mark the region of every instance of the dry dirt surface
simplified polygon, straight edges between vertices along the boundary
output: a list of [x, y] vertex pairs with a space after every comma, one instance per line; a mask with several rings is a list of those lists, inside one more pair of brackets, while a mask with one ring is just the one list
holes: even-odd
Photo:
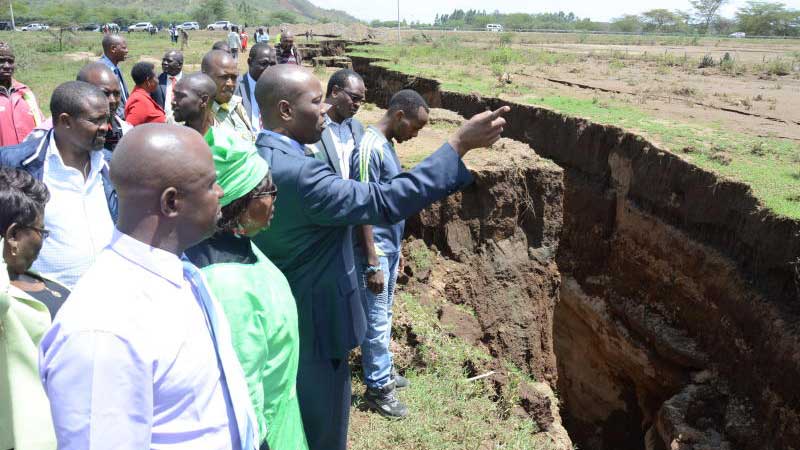
[[[548, 42], [549, 38], [526, 33], [515, 33], [510, 49], [549, 52], [561, 57], [557, 63], [538, 63], [526, 65], [510, 65], [502, 68], [511, 75], [512, 85], [499, 97], [516, 101], [538, 96], [560, 96], [603, 101], [619, 101], [628, 103], [657, 117], [682, 122], [695, 122], [720, 125], [725, 128], [763, 137], [781, 137], [800, 140], [800, 40], [775, 40], [770, 42], [729, 39], [701, 41], [701, 45], [636, 45]], [[426, 32], [428, 37], [457, 36], [460, 44], [491, 50], [499, 46], [497, 34], [473, 32], [441, 33]], [[726, 53], [732, 58], [735, 67], [744, 67], [744, 73], [735, 76], [720, 70], [719, 63]], [[789, 74], [781, 76], [767, 73], [763, 66], [778, 59], [788, 66]], [[474, 77], [497, 78], [490, 67], [465, 66]], [[383, 42], [396, 43], [396, 35], [383, 28], [377, 38]], [[699, 68], [699, 61], [708, 54], [715, 62], [715, 67]], [[515, 87], [534, 90], [535, 94], [514, 95]], [[420, 33], [406, 32], [403, 36], [407, 43], [415, 34], [419, 39]]]

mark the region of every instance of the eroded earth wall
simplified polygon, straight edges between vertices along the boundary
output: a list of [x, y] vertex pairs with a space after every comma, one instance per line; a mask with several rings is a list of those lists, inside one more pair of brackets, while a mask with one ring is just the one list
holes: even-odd
[[[368, 100], [384, 107], [390, 95], [402, 88], [415, 88], [434, 106], [449, 109], [468, 117], [483, 110], [509, 104], [512, 108], [505, 136], [526, 143], [564, 168], [563, 225], [555, 259], [561, 273], [560, 300], [555, 307], [553, 331], [558, 374], [549, 377], [559, 390], [565, 422], [573, 438], [583, 449], [671, 448], [792, 449], [800, 446], [800, 222], [776, 216], [761, 207], [747, 186], [718, 177], [630, 133], [535, 107], [508, 103], [501, 100], [440, 91], [437, 81], [405, 75], [372, 64], [370, 59], [353, 57], [354, 69], [365, 77]], [[546, 360], [541, 367], [527, 367], [534, 375], [545, 376]]]

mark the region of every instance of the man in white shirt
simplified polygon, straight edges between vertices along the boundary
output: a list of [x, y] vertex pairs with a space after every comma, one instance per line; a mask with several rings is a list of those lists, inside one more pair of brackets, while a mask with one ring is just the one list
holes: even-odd
[[161, 124], [145, 124], [135, 128], [122, 139], [113, 155], [111, 175], [120, 197], [119, 221], [111, 242], [74, 290], [40, 345], [40, 374], [52, 408], [52, 414], [60, 450], [87, 449], [254, 450], [255, 421], [244, 375], [233, 348], [226, 316], [207, 288], [198, 268], [179, 259], [185, 249], [212, 235], [216, 227], [222, 190], [218, 185], [209, 147], [197, 132], [187, 127]]
[[162, 59], [162, 72], [158, 77], [158, 85], [155, 91], [150, 94], [153, 99], [164, 109], [168, 123], [173, 123], [173, 114], [171, 106], [171, 101], [173, 97], [173, 93], [174, 87], [183, 76], [182, 69], [184, 61], [184, 57], [183, 53], [177, 50], [170, 50], [165, 53]]
[[53, 129], [17, 146], [0, 149], [0, 164], [26, 171], [46, 184], [50, 192], [50, 200], [45, 208], [44, 226], [50, 233], [31, 269], [72, 289], [80, 277], [93, 263], [97, 254], [110, 242], [113, 230], [113, 218], [116, 212], [116, 199], [108, 174], [108, 168], [102, 151], [109, 126], [109, 103], [104, 93], [94, 85], [80, 81], [71, 81], [59, 85], [52, 94], [50, 108], [53, 118]]
[[365, 100], [365, 85], [360, 75], [349, 69], [341, 69], [333, 74], [329, 80], [326, 94], [325, 103], [331, 105], [325, 117], [325, 127], [319, 142], [307, 146], [315, 158], [326, 162], [344, 179], [350, 179], [350, 157], [364, 134], [364, 126], [354, 117]]
[[247, 62], [249, 71], [239, 78], [235, 94], [242, 98], [242, 105], [250, 118], [250, 122], [255, 130], [260, 130], [262, 127], [259, 107], [255, 99], [255, 86], [258, 79], [265, 69], [269, 67], [277, 64], [275, 50], [274, 48], [265, 43], [259, 43], [250, 48]]

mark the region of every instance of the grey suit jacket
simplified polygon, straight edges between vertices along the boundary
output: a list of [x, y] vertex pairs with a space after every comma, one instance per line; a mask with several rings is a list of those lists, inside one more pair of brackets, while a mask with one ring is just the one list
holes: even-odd
[[[315, 158], [325, 162], [334, 169], [337, 174], [342, 176], [339, 158], [333, 136], [333, 131], [326, 127], [323, 131], [320, 141], [309, 146]], [[357, 148], [364, 134], [364, 127], [357, 119], [353, 118], [349, 123], [351, 131], [354, 137], [355, 148]], [[349, 161], [345, 161], [345, 164], [349, 164]]]
[[[237, 86], [235, 90], [234, 94], [242, 98], [242, 104], [246, 111], [249, 119], [252, 115], [252, 109], [251, 96], [252, 94], [250, 86], [248, 82], [248, 72], [246, 72], [238, 78], [237, 82]], [[254, 128], [258, 126], [258, 124], [254, 124]]]

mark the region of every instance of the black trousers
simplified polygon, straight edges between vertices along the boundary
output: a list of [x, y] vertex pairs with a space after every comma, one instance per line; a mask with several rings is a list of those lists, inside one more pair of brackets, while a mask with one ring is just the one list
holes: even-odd
[[297, 386], [298, 399], [306, 436], [310, 450], [346, 450], [351, 398], [351, 385], [349, 361], [345, 358], [341, 360], [305, 360], [301, 358], [298, 369]]

